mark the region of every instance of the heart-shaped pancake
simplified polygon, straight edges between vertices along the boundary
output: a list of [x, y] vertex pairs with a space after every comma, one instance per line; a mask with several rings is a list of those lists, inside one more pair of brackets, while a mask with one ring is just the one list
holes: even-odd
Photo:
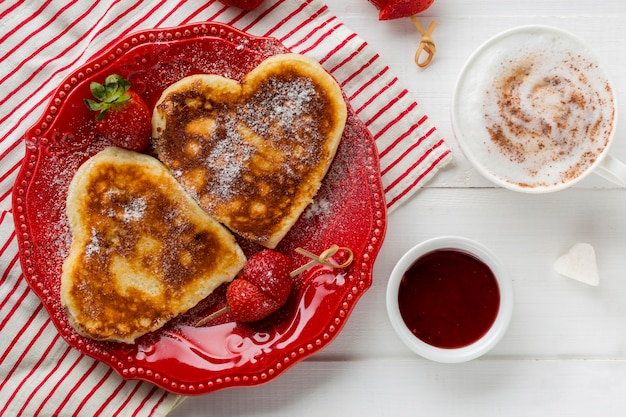
[[297, 54], [281, 54], [266, 59], [239, 81], [212, 74], [191, 75], [177, 82], [166, 89], [157, 103], [153, 115], [153, 144], [160, 160], [169, 167], [174, 176], [207, 212], [239, 235], [269, 248], [274, 248], [290, 229], [316, 194], [337, 150], [345, 125], [347, 110], [340, 87], [318, 62]]
[[231, 281], [244, 265], [246, 258], [229, 230], [208, 215], [182, 188], [162, 163], [150, 156], [117, 148], [106, 148], [88, 160], [79, 168], [70, 185], [67, 201], [67, 213], [72, 236], [70, 252], [62, 267], [60, 299], [68, 313], [70, 323], [80, 334], [93, 339], [133, 343], [137, 337], [160, 328], [169, 320], [189, 310], [223, 283]]

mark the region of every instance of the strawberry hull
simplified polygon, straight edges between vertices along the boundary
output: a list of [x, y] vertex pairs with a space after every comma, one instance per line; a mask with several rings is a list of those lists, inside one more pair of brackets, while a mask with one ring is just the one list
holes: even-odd
[[120, 110], [110, 110], [101, 121], [96, 121], [96, 130], [115, 145], [129, 150], [142, 151], [147, 147], [150, 141], [151, 131], [150, 112], [147, 106], [139, 96], [131, 91], [132, 98], [124, 104], [124, 108]]
[[95, 115], [95, 127], [98, 133], [108, 140], [115, 146], [121, 147], [129, 150], [142, 151], [149, 145], [151, 134], [151, 112], [145, 102], [135, 91], [131, 90], [131, 82], [117, 74], [111, 74], [106, 77], [104, 84], [90, 82], [90, 90], [95, 100], [86, 97], [83, 102]]

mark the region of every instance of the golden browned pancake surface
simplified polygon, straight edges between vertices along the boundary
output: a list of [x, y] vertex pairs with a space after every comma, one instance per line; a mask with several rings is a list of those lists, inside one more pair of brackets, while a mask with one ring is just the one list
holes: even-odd
[[335, 80], [315, 61], [296, 54], [283, 54], [266, 59], [240, 82], [215, 75], [195, 75], [182, 79], [164, 91], [153, 113], [153, 142], [159, 158], [170, 168], [173, 174], [207, 212], [241, 236], [273, 249], [294, 224], [316, 193], [334, 157], [345, 126], [346, 106], [340, 89]]
[[67, 201], [67, 212], [73, 239], [69, 255], [63, 265], [61, 284], [61, 301], [67, 310], [72, 324], [78, 332], [90, 338], [131, 343], [138, 337], [159, 328], [172, 318], [187, 311], [223, 283], [232, 280], [245, 262], [245, 257], [229, 231], [205, 213], [187, 194], [161, 163], [152, 157], [116, 148], [107, 148], [81, 166], [71, 183]]

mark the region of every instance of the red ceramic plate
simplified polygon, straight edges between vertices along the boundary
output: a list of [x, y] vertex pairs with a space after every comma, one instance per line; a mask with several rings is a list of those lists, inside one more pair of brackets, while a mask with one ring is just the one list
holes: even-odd
[[[80, 164], [109, 144], [94, 131], [91, 114], [83, 103], [92, 80], [102, 82], [108, 74], [117, 73], [128, 79], [151, 107], [166, 87], [181, 78], [194, 73], [216, 73], [238, 79], [267, 57], [288, 50], [276, 40], [251, 36], [221, 24], [205, 23], [137, 33], [121, 40], [107, 52], [73, 72], [56, 90], [44, 115], [26, 134], [26, 155], [14, 189], [13, 203], [22, 265], [28, 283], [44, 304], [61, 335], [74, 348], [109, 365], [124, 378], [146, 380], [172, 392], [189, 395], [202, 394], [229, 387], [257, 385], [271, 380], [299, 361], [322, 349], [340, 332], [360, 296], [371, 286], [373, 264], [383, 240], [386, 228], [386, 209], [374, 139], [351, 110], [340, 148], [319, 193], [294, 227], [276, 249], [292, 257], [297, 266], [309, 260], [294, 251], [299, 247], [318, 254], [333, 244], [351, 248], [355, 257], [351, 266], [341, 271], [321, 266], [314, 267], [296, 277], [295, 288], [286, 306], [263, 321], [252, 324], [235, 323], [226, 316], [207, 327], [194, 327], [193, 322], [224, 305], [225, 288], [220, 288], [194, 309], [170, 322], [162, 329], [141, 338], [133, 345], [95, 341], [81, 336], [70, 326], [59, 298], [61, 268], [71, 241], [65, 209], [65, 200], [69, 183]], [[248, 256], [261, 248], [240, 241]]]

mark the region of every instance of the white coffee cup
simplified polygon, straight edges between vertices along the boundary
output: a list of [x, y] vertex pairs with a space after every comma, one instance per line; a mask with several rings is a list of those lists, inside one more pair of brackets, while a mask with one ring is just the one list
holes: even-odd
[[488, 40], [473, 53], [460, 73], [453, 95], [451, 119], [455, 135], [465, 156], [480, 173], [495, 184], [517, 191], [536, 193], [557, 191], [570, 186], [594, 172], [621, 186], [626, 186], [626, 165], [608, 154], [609, 146], [613, 139], [617, 122], [617, 107], [616, 92], [608, 75], [589, 46], [571, 33], [548, 26], [533, 25], [518, 27], [499, 34]]

